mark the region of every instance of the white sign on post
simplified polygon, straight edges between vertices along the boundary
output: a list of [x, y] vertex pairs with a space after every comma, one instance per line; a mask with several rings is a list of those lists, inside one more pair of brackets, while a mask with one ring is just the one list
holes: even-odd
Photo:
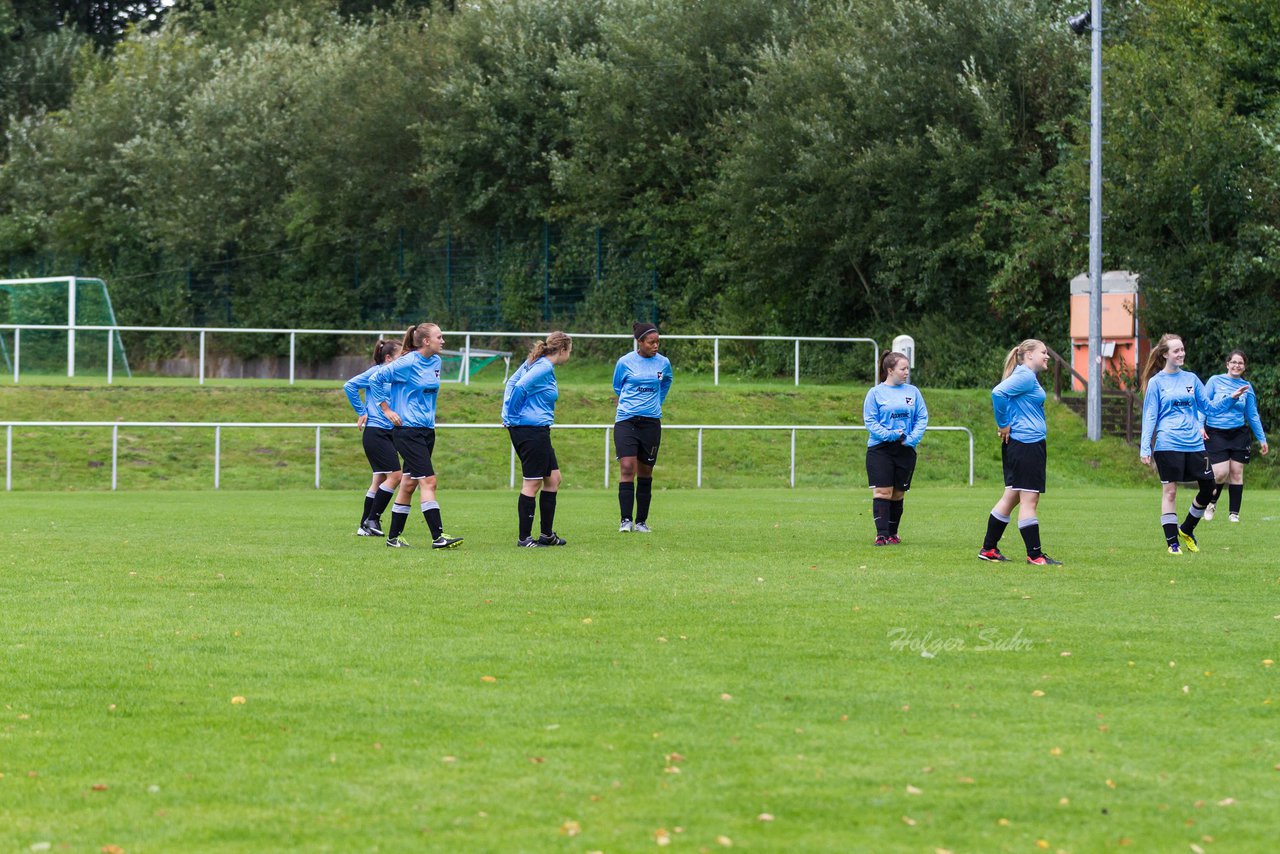
[[899, 335], [893, 339], [892, 346], [892, 351], [901, 353], [908, 358], [909, 367], [913, 369], [916, 367], [915, 352], [915, 343], [913, 337], [906, 335]]

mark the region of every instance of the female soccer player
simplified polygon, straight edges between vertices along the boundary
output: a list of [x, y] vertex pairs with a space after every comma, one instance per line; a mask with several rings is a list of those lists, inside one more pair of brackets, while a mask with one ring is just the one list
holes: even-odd
[[[409, 545], [401, 536], [407, 522], [412, 495], [421, 482], [420, 508], [431, 532], [433, 549], [456, 547], [463, 540], [445, 535], [436, 496], [437, 481], [431, 459], [435, 441], [436, 399], [440, 384], [441, 352], [444, 347], [444, 337], [439, 327], [431, 322], [408, 328], [402, 344], [404, 355], [375, 372], [370, 380], [375, 390], [375, 400], [394, 428], [392, 434], [394, 444], [403, 461], [403, 475], [392, 511], [392, 521], [387, 542], [388, 547], [400, 548]], [[379, 392], [379, 387], [386, 389], [386, 396]]]
[[[381, 515], [393, 496], [401, 478], [399, 459], [392, 438], [392, 424], [374, 402], [374, 394], [370, 386], [370, 377], [382, 366], [396, 358], [401, 353], [401, 342], [381, 338], [375, 346], [373, 366], [344, 383], [344, 391], [357, 416], [357, 427], [362, 433], [363, 449], [373, 471], [371, 484], [366, 494], [360, 523], [356, 531], [357, 536], [385, 536], [381, 526]], [[366, 398], [361, 401], [360, 392], [363, 388]]]
[[[1222, 413], [1249, 389], [1245, 384], [1215, 401], [1209, 399], [1200, 380], [1195, 374], [1182, 370], [1187, 355], [1181, 336], [1165, 333], [1151, 351], [1143, 371], [1145, 394], [1143, 407], [1140, 460], [1149, 466], [1153, 458], [1163, 487], [1161, 523], [1169, 555], [1180, 555], [1183, 549], [1193, 552], [1199, 551], [1194, 531], [1213, 495], [1214, 475], [1205, 448], [1199, 414], [1207, 416]], [[1199, 489], [1181, 526], [1177, 525], [1176, 500], [1178, 482], [1196, 481]]]
[[880, 383], [867, 392], [863, 407], [863, 418], [869, 435], [866, 456], [866, 466], [869, 483], [873, 490], [873, 515], [876, 531], [875, 546], [900, 544], [898, 530], [903, 511], [905, 493], [909, 488], [916, 461], [916, 447], [924, 434], [928, 421], [928, 411], [919, 389], [908, 383], [910, 369], [907, 357], [901, 353], [891, 352], [882, 357], [879, 374]]
[[[558, 393], [555, 368], [570, 359], [572, 345], [571, 336], [557, 330], [533, 346], [527, 359], [507, 382], [501, 421], [508, 429], [512, 444], [521, 461], [523, 483], [518, 500], [518, 546], [528, 548], [566, 545], [566, 541], [558, 536], [553, 529], [558, 487], [561, 481], [561, 475], [550, 435]], [[540, 535], [536, 540], [532, 536], [535, 502], [540, 490]]]
[[614, 437], [615, 450], [620, 467], [618, 498], [621, 518], [619, 532], [650, 533], [647, 521], [651, 502], [652, 474], [658, 454], [661, 432], [661, 408], [672, 382], [671, 362], [659, 353], [659, 332], [655, 324], [638, 322], [632, 325], [636, 349], [619, 359], [614, 372], [613, 387], [618, 400]]
[[[1225, 483], [1229, 494], [1229, 521], [1238, 522], [1242, 502], [1244, 466], [1249, 463], [1251, 446], [1250, 433], [1259, 442], [1261, 454], [1266, 455], [1270, 452], [1258, 411], [1254, 392], [1250, 389], [1223, 413], [1205, 417], [1206, 450], [1213, 469], [1216, 484], [1213, 499], [1204, 510], [1204, 521], [1213, 520], [1216, 504]], [[1241, 350], [1232, 350], [1228, 357], [1226, 373], [1213, 376], [1205, 385], [1205, 393], [1211, 400], [1231, 393], [1244, 384], [1242, 376], [1247, 367], [1247, 358]]]
[[1038, 498], [1046, 490], [1047, 430], [1043, 407], [1046, 395], [1036, 376], [1047, 369], [1050, 357], [1046, 345], [1035, 339], [1027, 339], [1010, 351], [1004, 365], [1004, 379], [992, 391], [993, 409], [1000, 439], [1005, 491], [989, 515], [986, 536], [978, 558], [988, 561], [1008, 561], [997, 547], [1010, 519], [1013, 507], [1018, 506], [1018, 529], [1025, 543], [1028, 563], [1042, 566], [1063, 564], [1042, 552], [1037, 514]]

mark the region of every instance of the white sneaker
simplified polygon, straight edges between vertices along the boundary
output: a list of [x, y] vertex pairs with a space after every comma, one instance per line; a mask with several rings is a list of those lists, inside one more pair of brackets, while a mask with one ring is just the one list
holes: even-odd
[[1236, 523], [1240, 521], [1238, 514], [1233, 513], [1229, 515], [1229, 522]]
[[633, 525], [630, 519], [626, 519], [621, 522], [619, 529], [619, 533], [629, 532], [633, 530]]
[[1210, 521], [1214, 518], [1216, 503], [1211, 502], [1205, 507], [1203, 517], [1204, 521]]
[[638, 533], [650, 533], [651, 529], [644, 523], [639, 522], [635, 522], [632, 525], [631, 531]]

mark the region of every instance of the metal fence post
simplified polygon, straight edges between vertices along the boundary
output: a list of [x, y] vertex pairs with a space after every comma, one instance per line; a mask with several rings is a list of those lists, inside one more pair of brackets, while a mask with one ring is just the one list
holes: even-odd
[[713, 338], [713, 374], [714, 380], [713, 385], [718, 385], [719, 363], [719, 359], [718, 355], [719, 351], [719, 338]]
[[296, 333], [290, 332], [290, 338], [289, 361], [289, 384], [293, 385], [295, 381], [295, 365], [296, 343]]
[[317, 426], [315, 436], [315, 488], [320, 490], [321, 449], [321, 427]]
[[12, 451], [13, 429], [12, 425], [8, 425], [6, 432], [6, 491], [12, 491]]
[[13, 368], [14, 372], [13, 376], [13, 380], [15, 384], [19, 383], [20, 347], [20, 329], [15, 328], [14, 333], [14, 347]]
[[698, 428], [697, 455], [697, 473], [696, 484], [697, 488], [701, 488], [702, 484], [703, 441], [703, 428]]
[[112, 430], [112, 452], [111, 475], [111, 487], [112, 491], [116, 491], [117, 487], [118, 459], [118, 425], [113, 425]]
[[604, 433], [605, 440], [604, 449], [604, 488], [608, 488], [609, 484], [610, 470], [610, 457], [609, 452], [611, 428], [606, 426]]
[[220, 449], [221, 425], [215, 426], [214, 471], [214, 490], [220, 489]]
[[205, 377], [205, 371], [206, 333], [201, 329], [199, 337], [199, 384], [203, 386]]
[[795, 367], [794, 380], [794, 384], [799, 387], [800, 383], [800, 338], [795, 339], [794, 351]]
[[790, 485], [793, 489], [795, 485], [796, 449], [796, 429], [790, 430]]
[[107, 384], [110, 385], [113, 381], [113, 369], [114, 353], [112, 332], [108, 330], [107, 337]]
[[471, 344], [471, 335], [467, 334], [465, 338], [463, 356], [463, 385], [469, 385], [469, 381], [470, 373], [469, 368]]

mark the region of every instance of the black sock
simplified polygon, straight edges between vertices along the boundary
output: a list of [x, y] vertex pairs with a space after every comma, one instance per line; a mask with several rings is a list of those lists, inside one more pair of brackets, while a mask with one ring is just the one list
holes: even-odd
[[1169, 546], [1175, 546], [1178, 544], [1177, 531], [1177, 516], [1173, 513], [1169, 513], [1161, 515], [1161, 523], [1166, 541]]
[[618, 488], [618, 496], [621, 518], [622, 521], [630, 521], [633, 517], [633, 510], [635, 487], [634, 482], [620, 482]]
[[394, 491], [380, 487], [374, 500], [371, 515], [372, 518], [380, 518], [387, 506], [391, 501], [394, 496]]
[[636, 481], [636, 512], [635, 521], [642, 523], [646, 522], [649, 512], [652, 490], [652, 478], [639, 477]]
[[1211, 500], [1216, 486], [1214, 481], [1198, 481], [1199, 490], [1191, 504], [1187, 515], [1180, 528], [1188, 535], [1192, 535], [1196, 527], [1203, 516], [1205, 508]]
[[1228, 484], [1229, 502], [1229, 513], [1238, 515], [1240, 511], [1244, 486], [1243, 484]]
[[872, 504], [873, 510], [873, 521], [875, 526], [877, 537], [887, 537], [889, 528], [889, 510], [890, 501], [887, 499], [877, 498], [873, 498]]
[[1211, 502], [1215, 504], [1217, 503], [1221, 495], [1221, 493], [1225, 484], [1223, 483], [1217, 483], [1215, 487]]
[[890, 500], [889, 505], [889, 536], [895, 536], [898, 534], [900, 522], [903, 514], [904, 504], [904, 500]]
[[376, 490], [370, 490], [365, 497], [363, 505], [363, 510], [361, 518], [361, 525], [366, 519], [370, 518], [376, 495]]
[[541, 534], [548, 536], [554, 533], [553, 529], [557, 498], [557, 492], [542, 489], [539, 503]]
[[1028, 557], [1033, 559], [1042, 556], [1038, 518], [1032, 517], [1025, 520], [1019, 520], [1018, 527], [1025, 544]]
[[429, 527], [431, 534], [433, 540], [438, 539], [442, 536], [443, 532], [442, 519], [438, 503], [434, 501], [427, 501], [422, 504], [421, 508], [424, 517]]
[[535, 512], [536, 498], [522, 493], [518, 497], [518, 523], [519, 539], [523, 540], [531, 536], [532, 529]]
[[388, 539], [397, 539], [403, 531], [407, 522], [410, 511], [410, 506], [397, 503], [393, 505], [391, 525], [388, 535]]
[[986, 535], [983, 544], [983, 550], [986, 551], [997, 548], [999, 542], [1010, 520], [1008, 516], [1000, 516], [993, 510], [989, 516]]

